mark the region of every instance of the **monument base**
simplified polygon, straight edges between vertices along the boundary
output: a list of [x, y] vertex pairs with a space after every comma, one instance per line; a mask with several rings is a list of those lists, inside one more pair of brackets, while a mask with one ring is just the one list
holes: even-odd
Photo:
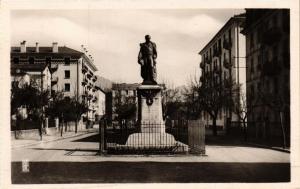
[[163, 150], [168, 151], [172, 150], [172, 151], [180, 149], [185, 153], [188, 149], [186, 145], [176, 141], [173, 135], [165, 132], [165, 125], [163, 120], [162, 107], [162, 87], [158, 85], [142, 85], [137, 88], [138, 94], [138, 116], [140, 131], [140, 133], [134, 133], [129, 136], [125, 145], [126, 148], [135, 150], [140, 149]]
[[141, 148], [148, 147], [154, 148], [167, 147], [174, 146], [176, 145], [176, 141], [173, 135], [166, 133], [134, 133], [129, 136], [127, 142], [126, 141], [126, 146], [133, 147], [143, 147]]

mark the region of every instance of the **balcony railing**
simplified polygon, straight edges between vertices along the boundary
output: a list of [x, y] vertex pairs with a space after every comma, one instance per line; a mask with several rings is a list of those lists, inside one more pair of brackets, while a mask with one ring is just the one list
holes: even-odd
[[229, 62], [229, 59], [224, 59], [223, 61], [223, 65], [226, 69], [230, 69], [232, 67], [232, 63]]
[[221, 56], [221, 48], [219, 47], [215, 48], [213, 50], [213, 55], [214, 57], [218, 57]]
[[232, 46], [231, 40], [227, 39], [226, 38], [223, 42], [223, 48], [227, 50], [230, 50]]
[[220, 75], [221, 73], [221, 69], [218, 67], [214, 68], [213, 70], [216, 75]]
[[277, 27], [273, 27], [269, 29], [264, 32], [263, 35], [262, 42], [267, 45], [272, 45], [279, 42], [282, 35], [282, 33], [280, 29], [280, 28]]

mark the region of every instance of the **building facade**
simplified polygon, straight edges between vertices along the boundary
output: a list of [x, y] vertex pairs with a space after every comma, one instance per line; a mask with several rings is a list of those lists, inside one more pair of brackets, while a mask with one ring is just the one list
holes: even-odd
[[[239, 85], [241, 91], [245, 91], [245, 38], [240, 32], [242, 28], [243, 23], [245, 20], [245, 16], [246, 15], [242, 14], [231, 17], [227, 22], [215, 35], [204, 47], [199, 53], [201, 56], [201, 61], [200, 66], [201, 70], [200, 83], [201, 85], [208, 84], [205, 82], [210, 82], [209, 85], [214, 85], [214, 83], [221, 84], [225, 86], [232, 86], [236, 89]], [[238, 116], [234, 114], [232, 110], [224, 107], [219, 111], [219, 115], [217, 117], [216, 124], [224, 129], [226, 128], [228, 121], [239, 121]], [[203, 111], [200, 116], [203, 121], [208, 125], [212, 125], [212, 120], [211, 116], [207, 113]], [[231, 96], [235, 95], [233, 92]]]
[[37, 42], [35, 47], [26, 47], [26, 41], [22, 41], [19, 47], [11, 47], [11, 63], [12, 67], [30, 67], [40, 65], [47, 65], [51, 74], [51, 85], [50, 89], [52, 93], [56, 91], [63, 93], [65, 97], [75, 97], [79, 101], [88, 103], [89, 110], [85, 116], [88, 120], [94, 120], [98, 101], [96, 94], [97, 89], [95, 83], [97, 80], [95, 73], [97, 69], [93, 62], [92, 57], [84, 52], [81, 52], [64, 46], [60, 46], [55, 42], [50, 46], [41, 48]]
[[242, 32], [246, 37], [246, 58], [247, 72], [247, 104], [249, 113], [248, 120], [248, 130], [254, 137], [268, 140], [285, 137], [287, 146], [289, 142], [290, 130], [290, 37], [290, 25], [289, 10], [281, 9], [246, 9], [246, 18], [245, 27]]

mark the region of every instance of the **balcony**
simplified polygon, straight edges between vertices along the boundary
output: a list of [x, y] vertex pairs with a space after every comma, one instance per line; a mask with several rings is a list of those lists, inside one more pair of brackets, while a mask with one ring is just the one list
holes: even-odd
[[231, 40], [227, 39], [226, 38], [223, 42], [223, 48], [227, 50], [230, 50], [232, 46]]
[[262, 65], [262, 76], [271, 76], [269, 77], [277, 75], [280, 73], [280, 69], [281, 69], [278, 61], [276, 60], [272, 60], [274, 61], [266, 62]]
[[214, 57], [218, 57], [221, 56], [221, 48], [219, 47], [215, 48], [213, 50], [213, 55]]
[[84, 78], [82, 82], [82, 86], [88, 85], [86, 84], [88, 83], [86, 78]]
[[223, 61], [223, 65], [226, 69], [230, 69], [232, 67], [232, 63], [230, 63], [228, 59], [224, 59]]
[[221, 75], [221, 73], [222, 73], [220, 68], [216, 67], [217, 68], [213, 68], [215, 69], [213, 70], [215, 75]]
[[97, 80], [97, 76], [94, 75], [93, 79], [92, 77], [93, 82], [96, 82]]
[[203, 69], [205, 68], [205, 65], [203, 61], [200, 63], [200, 68]]
[[58, 68], [58, 64], [51, 64], [50, 69], [51, 74], [52, 73], [56, 72]]
[[282, 34], [281, 30], [279, 30], [281, 29], [277, 27], [273, 27], [269, 29], [264, 32], [262, 37], [262, 42], [267, 45], [272, 45], [278, 43], [280, 41]]
[[51, 82], [51, 84], [52, 86], [58, 83], [58, 79], [59, 80], [57, 76], [56, 77], [52, 77]]
[[87, 73], [87, 78], [90, 79], [91, 79], [92, 75], [91, 76], [90, 72]]

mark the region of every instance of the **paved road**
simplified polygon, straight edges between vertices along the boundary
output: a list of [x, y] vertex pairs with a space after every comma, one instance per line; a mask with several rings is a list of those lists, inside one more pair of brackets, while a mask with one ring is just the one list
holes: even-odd
[[[290, 178], [290, 166], [289, 162], [290, 154], [272, 150], [247, 146], [225, 146], [211, 145], [207, 146], [207, 156], [138, 156], [97, 156], [98, 143], [96, 141], [98, 136], [92, 133], [86, 135], [27, 147], [25, 148], [12, 150], [12, 179], [13, 183], [112, 183], [137, 182], [141, 183], [150, 182], [253, 182], [288, 182]], [[22, 172], [22, 163], [26, 159], [29, 163], [29, 173]]]

